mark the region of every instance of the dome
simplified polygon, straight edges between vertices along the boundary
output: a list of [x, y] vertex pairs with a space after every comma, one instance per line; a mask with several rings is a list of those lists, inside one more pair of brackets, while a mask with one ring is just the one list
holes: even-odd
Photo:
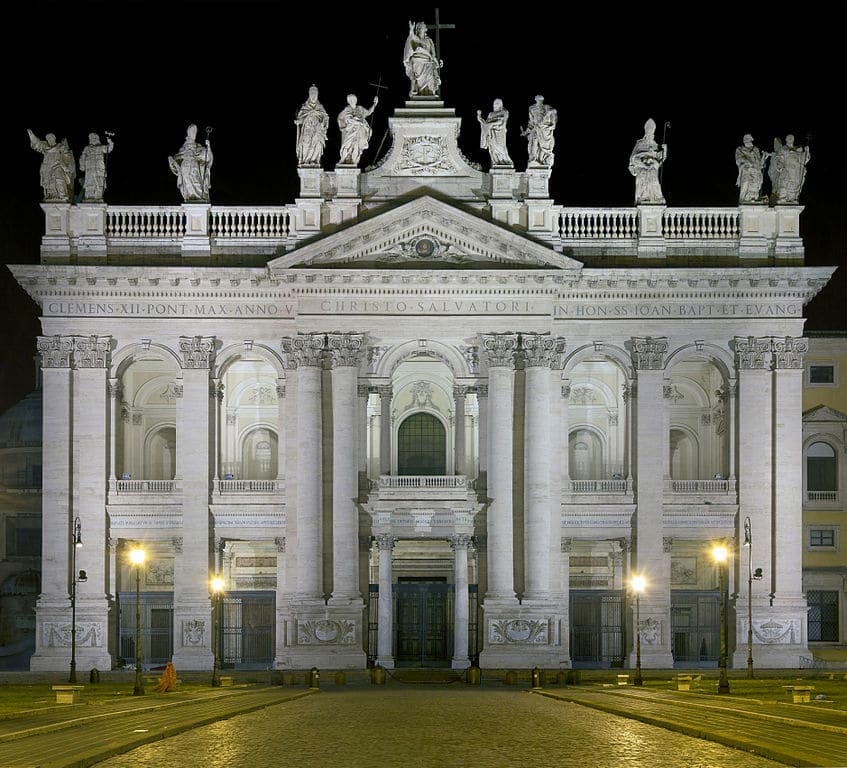
[[42, 443], [42, 391], [39, 387], [0, 416], [0, 449], [23, 447], [39, 447]]

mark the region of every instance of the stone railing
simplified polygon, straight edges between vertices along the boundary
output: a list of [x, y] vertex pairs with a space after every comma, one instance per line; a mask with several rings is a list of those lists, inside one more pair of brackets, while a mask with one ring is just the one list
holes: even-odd
[[406, 476], [402, 475], [394, 476], [382, 475], [379, 479], [379, 487], [387, 489], [425, 488], [444, 489], [466, 488], [468, 484], [467, 477], [463, 475], [429, 476]]
[[271, 493], [276, 493], [284, 489], [282, 481], [275, 479], [268, 480], [246, 479], [236, 479], [226, 480], [215, 480], [215, 492], [223, 494], [232, 493], [244, 493], [248, 494]]
[[572, 480], [566, 485], [566, 489], [575, 494], [594, 494], [627, 493], [627, 481], [624, 479], [603, 479], [601, 480]]
[[830, 490], [826, 491], [806, 491], [806, 501], [812, 503], [835, 503], [840, 502], [840, 491], [836, 490]]
[[[299, 241], [336, 228], [339, 221], [324, 219], [320, 202], [302, 200], [291, 206], [214, 206], [207, 204], [186, 204], [174, 206], [118, 206], [99, 204], [42, 203], [47, 220], [40, 251], [44, 261], [68, 261], [72, 255], [91, 261], [124, 254], [143, 255], [146, 248], [154, 255], [162, 251], [187, 256], [210, 256], [213, 249], [225, 253], [228, 247], [239, 252], [265, 256], [281, 246], [291, 250]], [[529, 233], [557, 247], [569, 248], [575, 257], [615, 255], [660, 258], [666, 255], [707, 254], [711, 248], [723, 256], [800, 258], [804, 253], [799, 231], [800, 206], [741, 206], [732, 208], [643, 206], [619, 208], [566, 207], [544, 203], [541, 212], [544, 224], [531, 227]], [[532, 213], [533, 200], [522, 203]]]
[[729, 493], [729, 480], [721, 480], [711, 479], [709, 480], [671, 480], [669, 489], [672, 493], [683, 494], [725, 494]]
[[120, 494], [173, 494], [178, 492], [177, 480], [126, 480], [122, 479], [112, 481], [110, 490], [115, 493]]

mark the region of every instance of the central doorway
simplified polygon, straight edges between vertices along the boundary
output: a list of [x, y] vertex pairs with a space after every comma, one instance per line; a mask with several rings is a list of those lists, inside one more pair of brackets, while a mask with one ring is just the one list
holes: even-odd
[[452, 656], [453, 585], [447, 583], [445, 579], [408, 577], [400, 579], [394, 586], [396, 639], [395, 663], [400, 667], [449, 667]]

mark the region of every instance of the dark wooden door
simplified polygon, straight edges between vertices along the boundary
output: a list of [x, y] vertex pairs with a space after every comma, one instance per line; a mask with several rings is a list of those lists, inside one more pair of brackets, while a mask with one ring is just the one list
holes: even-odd
[[444, 582], [401, 582], [394, 586], [395, 599], [396, 659], [399, 666], [449, 666], [452, 652], [452, 586]]

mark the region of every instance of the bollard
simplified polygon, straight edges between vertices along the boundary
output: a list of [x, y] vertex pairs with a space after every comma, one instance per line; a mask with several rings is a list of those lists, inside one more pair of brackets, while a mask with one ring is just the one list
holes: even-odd
[[481, 685], [481, 669], [477, 666], [472, 666], [468, 668], [467, 677], [467, 681], [466, 681], [468, 685]]
[[386, 677], [384, 667], [377, 665], [373, 668], [371, 678], [372, 684], [377, 685], [384, 685], [386, 681]]
[[569, 673], [564, 670], [560, 670], [557, 674], [557, 685], [567, 685]]
[[313, 666], [309, 673], [309, 688], [319, 688], [319, 672], [317, 668]]
[[536, 665], [531, 672], [531, 688], [541, 688], [541, 677], [539, 668]]
[[100, 682], [100, 674], [98, 668], [92, 668], [90, 672], [89, 679], [90, 683], [95, 684]]
[[517, 673], [514, 671], [507, 671], [505, 675], [504, 682], [507, 685], [517, 685]]
[[334, 681], [336, 686], [342, 686], [346, 684], [346, 677], [344, 672], [339, 672], [335, 673]]

